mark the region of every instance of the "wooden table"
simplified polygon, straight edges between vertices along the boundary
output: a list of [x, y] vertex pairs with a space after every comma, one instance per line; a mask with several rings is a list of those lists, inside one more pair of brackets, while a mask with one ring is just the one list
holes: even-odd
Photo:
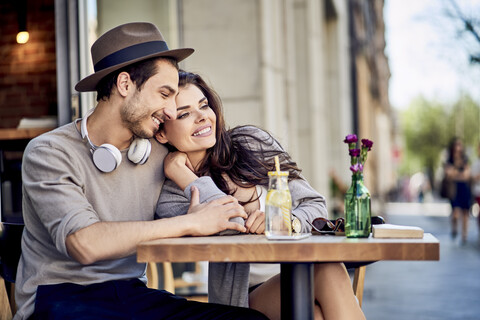
[[262, 262], [281, 263], [281, 271], [282, 319], [313, 319], [313, 289], [312, 285], [313, 271], [313, 263], [338, 261], [349, 262], [360, 262], [387, 260], [439, 260], [439, 241], [432, 235], [426, 232], [423, 239], [383, 239], [371, 238], [356, 239], [337, 236], [312, 236], [308, 238], [299, 240], [267, 240], [264, 235], [247, 235], [173, 238], [163, 239], [140, 243], [137, 248], [137, 262], [192, 262], [199, 261], [222, 262]]
[[31, 139], [41, 134], [49, 131], [55, 129], [53, 128], [26, 128], [22, 129], [12, 128], [0, 128], [0, 140], [14, 140], [27, 139]]

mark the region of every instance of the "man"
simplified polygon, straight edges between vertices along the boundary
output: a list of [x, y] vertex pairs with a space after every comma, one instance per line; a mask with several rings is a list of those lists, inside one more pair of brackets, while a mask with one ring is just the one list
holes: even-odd
[[22, 169], [23, 189], [23, 211], [25, 226], [22, 242], [22, 252], [17, 275], [16, 298], [19, 309], [14, 319], [25, 319], [33, 315], [33, 319], [207, 319], [215, 317], [229, 319], [241, 318], [264, 319], [262, 315], [248, 309], [188, 301], [166, 292], [146, 288], [145, 265], [136, 262], [136, 247], [139, 242], [165, 237], [176, 237], [186, 235], [206, 235], [229, 229], [245, 231], [244, 226], [228, 220], [237, 217], [247, 218], [244, 210], [232, 197], [226, 196], [206, 204], [199, 204], [199, 192], [195, 182], [191, 185], [192, 199], [188, 215], [154, 221], [155, 208], [163, 183], [163, 159], [168, 151], [152, 139], [162, 121], [176, 118], [175, 97], [178, 91], [178, 70], [177, 63], [193, 53], [192, 49], [169, 50], [158, 29], [150, 23], [129, 23], [115, 28], [101, 36], [92, 46], [92, 57], [96, 72], [76, 84], [77, 91], [97, 91], [97, 107], [82, 119], [58, 128], [31, 141], [25, 151]]

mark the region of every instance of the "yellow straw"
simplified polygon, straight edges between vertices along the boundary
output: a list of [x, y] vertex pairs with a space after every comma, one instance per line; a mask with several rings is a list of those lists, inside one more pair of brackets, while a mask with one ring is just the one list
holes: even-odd
[[283, 216], [284, 223], [288, 231], [288, 235], [291, 235], [292, 230], [290, 216], [290, 211], [288, 207], [282, 206], [281, 209]]
[[[281, 208], [285, 225], [288, 231], [288, 235], [291, 235], [291, 227], [290, 212], [289, 208], [282, 205]], [[276, 171], [278, 176], [278, 180], [279, 188], [281, 189], [280, 167], [279, 160], [278, 156], [275, 156], [275, 163]]]
[[281, 184], [280, 171], [280, 167], [279, 160], [278, 156], [274, 156], [275, 164], [278, 180], [279, 189], [281, 189]]
[[277, 173], [281, 172], [280, 171], [280, 167], [279, 160], [278, 156], [275, 156], [275, 165]]

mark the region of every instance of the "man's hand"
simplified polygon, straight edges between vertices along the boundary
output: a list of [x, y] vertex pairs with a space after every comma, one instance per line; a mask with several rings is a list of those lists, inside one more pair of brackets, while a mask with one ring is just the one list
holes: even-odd
[[264, 233], [265, 229], [265, 214], [264, 212], [259, 210], [255, 210], [255, 211], [250, 213], [245, 223], [245, 226], [247, 230], [247, 233], [262, 234]]
[[199, 191], [194, 185], [191, 190], [191, 201], [187, 216], [191, 221], [193, 223], [191, 235], [198, 236], [209, 235], [217, 233], [228, 229], [243, 232], [247, 230], [244, 226], [234, 222], [228, 220], [235, 217], [241, 217], [245, 220], [248, 217], [244, 209], [233, 196], [224, 196], [208, 203], [200, 204], [199, 199]]

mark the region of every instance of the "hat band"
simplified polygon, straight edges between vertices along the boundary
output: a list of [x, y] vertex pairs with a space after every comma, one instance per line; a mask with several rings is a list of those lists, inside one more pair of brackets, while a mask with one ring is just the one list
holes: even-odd
[[126, 62], [153, 54], [158, 53], [169, 50], [167, 45], [165, 41], [152, 41], [133, 45], [115, 52], [105, 57], [95, 64], [94, 67], [95, 72]]

